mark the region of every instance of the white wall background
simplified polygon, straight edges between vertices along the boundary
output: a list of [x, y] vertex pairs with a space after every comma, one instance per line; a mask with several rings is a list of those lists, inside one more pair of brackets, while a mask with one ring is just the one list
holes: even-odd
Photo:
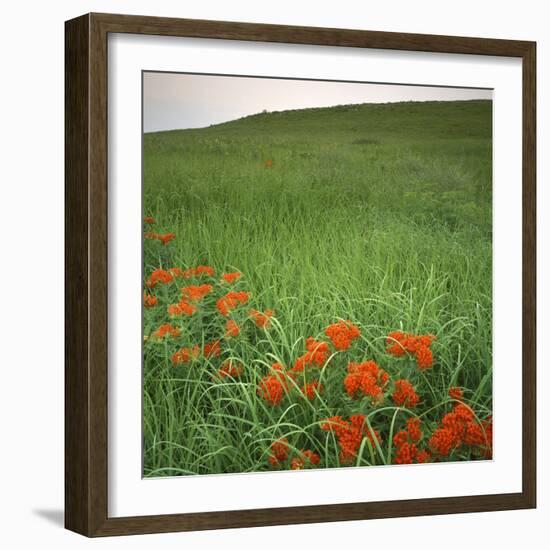
[[[0, 412], [0, 512], [2, 519], [0, 541], [5, 548], [111, 548], [115, 549], [166, 548], [295, 548], [301, 546], [322, 550], [346, 544], [391, 550], [405, 544], [410, 549], [516, 548], [547, 538], [546, 525], [550, 509], [550, 483], [543, 464], [549, 457], [547, 424], [550, 408], [542, 403], [550, 378], [542, 369], [550, 360], [549, 346], [542, 341], [549, 324], [550, 302], [542, 287], [544, 267], [549, 267], [550, 252], [542, 253], [549, 236], [550, 193], [542, 187], [550, 165], [542, 153], [550, 147], [549, 89], [550, 64], [546, 56], [550, 45], [544, 1], [528, 0], [521, 2], [463, 0], [459, 2], [392, 0], [385, 2], [331, 2], [283, 0], [268, 3], [245, 0], [168, 1], [76, 0], [55, 3], [23, 0], [2, 6], [0, 105], [1, 175], [0, 241], [2, 246], [0, 276], [1, 375]], [[91, 11], [334, 27], [534, 40], [538, 41], [539, 330], [539, 510], [220, 531], [89, 540], [62, 530], [63, 482], [63, 74], [64, 20]]]

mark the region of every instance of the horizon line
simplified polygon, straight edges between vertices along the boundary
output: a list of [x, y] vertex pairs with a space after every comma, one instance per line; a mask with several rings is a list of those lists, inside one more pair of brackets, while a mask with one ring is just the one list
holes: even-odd
[[[253, 113], [244, 116], [231, 119], [206, 126], [179, 128], [175, 128], [163, 130], [144, 131], [142, 128], [142, 134], [150, 134], [172, 132], [190, 130], [202, 130], [219, 126], [257, 116], [266, 114], [285, 113], [301, 111], [323, 110], [330, 109], [337, 107], [360, 106], [367, 105], [390, 105], [414, 103], [454, 103], [477, 102], [492, 102], [494, 99], [477, 98], [470, 99], [453, 99], [411, 100], [397, 101], [375, 102], [349, 103], [336, 104], [329, 106], [311, 107], [307, 107], [296, 109], [287, 109], [270, 111], [266, 110]], [[156, 72], [154, 71], [146, 71], [149, 72]]]

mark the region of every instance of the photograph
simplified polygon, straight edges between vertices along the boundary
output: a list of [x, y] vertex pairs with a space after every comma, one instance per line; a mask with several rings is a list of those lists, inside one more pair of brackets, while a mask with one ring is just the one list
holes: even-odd
[[318, 469], [411, 465], [492, 460], [493, 426], [493, 193], [493, 90], [379, 83], [143, 71], [142, 76], [142, 229], [142, 296], [142, 381], [142, 477], [235, 474]]

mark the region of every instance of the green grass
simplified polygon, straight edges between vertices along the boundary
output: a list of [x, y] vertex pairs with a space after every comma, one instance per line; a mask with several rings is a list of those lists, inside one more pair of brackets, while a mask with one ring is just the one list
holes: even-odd
[[[244, 275], [235, 288], [252, 292], [250, 303], [235, 313], [244, 330], [238, 338], [224, 341], [223, 357], [172, 367], [170, 358], [176, 349], [221, 337], [224, 321], [213, 305], [223, 288], [214, 280], [216, 296], [207, 296], [194, 316], [173, 321], [182, 331], [181, 337], [156, 342], [150, 338], [144, 343], [144, 476], [264, 471], [272, 440], [287, 436], [292, 448], [315, 450], [321, 457], [321, 467], [339, 466], [335, 436], [320, 429], [319, 422], [330, 415], [366, 414], [373, 428], [380, 431], [382, 442], [373, 448], [365, 437], [357, 465], [387, 464], [393, 460], [392, 436], [413, 413], [423, 418], [424, 445], [444, 413], [450, 411], [449, 386], [463, 387], [465, 401], [481, 420], [492, 412], [492, 228], [491, 101], [467, 101], [344, 106], [260, 114], [208, 128], [145, 134], [144, 139], [144, 214], [155, 217], [154, 232], [175, 232], [177, 236], [168, 246], [145, 239], [144, 278], [158, 267], [212, 265], [217, 273], [238, 270]], [[270, 406], [257, 395], [258, 383], [275, 360], [289, 366], [303, 353], [306, 336], [322, 337], [325, 326], [339, 319], [349, 319], [361, 328], [361, 337], [348, 352], [336, 355], [320, 372], [325, 391], [312, 402], [289, 395], [279, 406]], [[395, 379], [410, 378], [422, 400], [413, 412], [393, 405], [389, 383], [383, 404], [375, 406], [366, 399], [351, 400], [342, 389], [348, 361], [374, 360]], [[433, 368], [420, 373], [411, 358], [397, 359], [386, 353], [385, 335], [399, 329], [416, 334], [435, 333]], [[194, 282], [179, 282], [155, 288], [160, 306], [144, 310], [144, 329], [146, 337], [168, 319], [166, 304], [178, 301], [180, 287]], [[212, 381], [212, 376], [227, 357], [241, 362], [246, 367], [241, 378]], [[266, 332], [245, 319], [249, 308], [276, 310], [273, 326]], [[462, 446], [443, 460], [478, 459], [476, 450]], [[264, 167], [267, 159], [273, 160], [273, 168]]]

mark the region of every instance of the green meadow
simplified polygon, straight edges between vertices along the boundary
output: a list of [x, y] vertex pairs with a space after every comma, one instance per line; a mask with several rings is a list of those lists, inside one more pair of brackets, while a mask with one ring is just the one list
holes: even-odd
[[[158, 299], [155, 307], [144, 308], [143, 421], [144, 476], [229, 473], [273, 470], [269, 459], [272, 442], [286, 438], [290, 458], [277, 467], [286, 470], [304, 448], [319, 455], [319, 464], [304, 467], [367, 466], [396, 463], [395, 435], [413, 417], [421, 419], [422, 437], [416, 443], [434, 462], [483, 459], [488, 454], [474, 445], [456, 444], [447, 455], [436, 454], [429, 439], [458, 402], [465, 403], [479, 426], [492, 415], [492, 107], [490, 100], [351, 105], [258, 114], [211, 127], [145, 134], [143, 141], [143, 213], [156, 221], [144, 230], [177, 235], [167, 244], [144, 238], [144, 286], [153, 270], [208, 265], [216, 271], [213, 277], [174, 280], [147, 290]], [[329, 342], [323, 330], [340, 319], [352, 321], [361, 333], [346, 352], [330, 348], [330, 357], [313, 375], [322, 387], [310, 401], [299, 393], [300, 381], [290, 380], [281, 401], [274, 405], [262, 397], [260, 389], [274, 362], [290, 367], [304, 352], [306, 337]], [[352, 463], [342, 463], [338, 437], [321, 427], [324, 418], [364, 414], [366, 427], [380, 438], [363, 437]], [[348, 395], [343, 386], [349, 362], [373, 361], [390, 376], [381, 399]], [[432, 368], [419, 369], [411, 353], [398, 358], [388, 353], [386, 338], [391, 331], [434, 336]], [[195, 314], [171, 318], [166, 308], [181, 297], [180, 287], [210, 283], [212, 291], [197, 304]], [[173, 353], [214, 341], [221, 342], [220, 357], [205, 357], [202, 353], [183, 364], [172, 364]], [[230, 290], [250, 292], [250, 299], [225, 318], [216, 308], [216, 300]], [[397, 404], [392, 397], [397, 379], [409, 380], [420, 398], [415, 407]], [[274, 311], [267, 328], [258, 327], [249, 316], [249, 309]], [[242, 329], [236, 338], [225, 338], [225, 322], [231, 317]], [[180, 334], [156, 339], [155, 329], [170, 322]], [[227, 360], [240, 367], [237, 375], [219, 377], [219, 370]], [[233, 285], [220, 282], [220, 274], [238, 271], [243, 275]], [[461, 399], [449, 397], [449, 388], [461, 388]]]

